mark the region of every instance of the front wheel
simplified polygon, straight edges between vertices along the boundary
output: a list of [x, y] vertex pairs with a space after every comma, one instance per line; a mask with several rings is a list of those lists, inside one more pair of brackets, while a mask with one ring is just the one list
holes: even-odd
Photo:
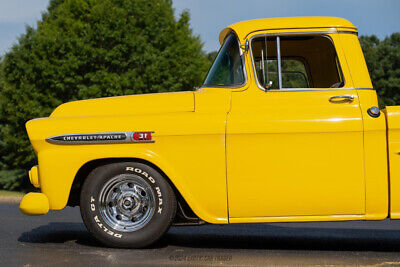
[[87, 228], [93, 235], [97, 239], [102, 243], [108, 246], [129, 248], [139, 248], [148, 246], [158, 240], [169, 228], [174, 218], [176, 211], [176, 199], [173, 191], [171, 187], [161, 174], [149, 166], [141, 163], [128, 162], [110, 164], [98, 167], [89, 174], [82, 187], [80, 199], [80, 207], [83, 220]]

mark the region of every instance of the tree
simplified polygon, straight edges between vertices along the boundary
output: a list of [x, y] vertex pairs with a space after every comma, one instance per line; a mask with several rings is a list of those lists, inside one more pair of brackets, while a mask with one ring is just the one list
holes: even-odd
[[0, 137], [0, 162], [4, 169], [28, 169], [36, 162], [35, 157], [26, 134], [24, 124], [29, 119], [48, 116], [54, 108], [64, 102], [81, 99], [132, 94], [190, 90], [201, 84], [209, 64], [199, 38], [193, 34], [189, 26], [189, 12], [183, 12], [178, 19], [175, 18], [171, 0], [52, 0], [42, 18], [37, 24], [37, 28], [27, 27], [26, 32], [5, 56], [1, 68], [0, 117], [1, 132]]
[[207, 55], [207, 58], [210, 64], [211, 65], [214, 61], [217, 55], [218, 55], [218, 51], [211, 51], [213, 52], [209, 52]]
[[362, 47], [369, 71], [374, 88], [376, 89], [379, 97], [380, 106], [383, 107], [387, 105], [400, 105], [400, 33], [395, 33], [381, 41], [374, 35], [370, 36], [360, 36], [360, 42]]

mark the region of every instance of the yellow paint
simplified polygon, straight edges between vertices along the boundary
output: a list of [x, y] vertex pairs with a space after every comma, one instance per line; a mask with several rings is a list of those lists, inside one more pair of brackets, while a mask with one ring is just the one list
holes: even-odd
[[325, 221], [342, 221], [361, 220], [365, 220], [365, 215], [330, 215], [328, 216], [299, 216], [265, 217], [261, 217], [239, 218], [229, 218], [230, 223], [254, 223], [275, 222], [302, 222]]
[[49, 204], [48, 199], [45, 194], [41, 193], [27, 193], [23, 198], [20, 203], [19, 207], [21, 212], [27, 215], [43, 215], [49, 212]]
[[343, 49], [345, 50], [346, 61], [348, 65], [349, 69], [351, 69], [351, 77], [353, 81], [355, 88], [372, 88], [372, 84], [361, 48], [357, 36], [353, 34], [339, 34]]
[[[159, 167], [169, 178], [185, 199], [194, 212], [202, 219], [211, 223], [242, 223], [261, 222], [384, 219], [388, 214], [388, 188], [385, 113], [378, 118], [371, 118], [367, 113], [368, 108], [378, 105], [375, 91], [371, 90], [372, 86], [356, 35], [342, 32], [355, 32], [357, 28], [344, 19], [324, 17], [307, 18], [288, 18], [255, 20], [235, 24], [222, 31], [220, 37], [222, 41], [230, 31], [234, 31], [243, 45], [247, 39], [259, 34], [289, 34], [297, 32], [315, 34], [322, 31], [331, 38], [335, 46], [345, 82], [344, 87], [339, 90], [333, 88], [294, 90], [272, 90], [266, 92], [257, 87], [250, 52], [244, 53], [247, 83], [241, 88], [202, 88], [194, 92], [170, 93], [118, 97], [71, 102], [58, 107], [49, 118], [31, 120], [26, 125], [30, 140], [38, 156], [39, 165], [37, 179], [42, 195], [33, 197], [29, 193], [21, 204], [30, 215], [36, 208], [43, 212], [46, 202], [50, 209], [57, 210], [65, 207], [75, 175], [84, 164], [93, 160], [109, 158], [129, 158], [146, 160]], [[143, 143], [64, 145], [47, 143], [45, 139], [55, 135], [85, 133], [117, 132], [154, 131], [154, 143]], [[400, 112], [400, 107], [388, 107], [389, 135], [389, 153], [391, 177], [391, 216], [400, 218], [400, 195], [395, 193], [400, 186], [400, 161], [400, 144]], [[329, 103], [330, 96], [351, 95], [355, 98], [351, 103]]]
[[40, 185], [38, 171], [38, 166], [34, 166], [34, 168], [33, 166], [29, 172], [29, 177], [31, 184], [35, 186], [36, 188], [40, 188]]
[[[165, 172], [198, 216], [210, 222], [217, 223], [227, 223], [226, 177], [225, 158], [225, 128], [226, 114], [229, 107], [229, 90], [211, 89], [202, 89], [195, 93], [197, 105], [202, 106], [196, 112], [184, 110], [186, 106], [180, 104], [182, 94], [166, 94], [162, 97], [155, 96], [151, 106], [163, 106], [167, 98], [169, 106], [181, 106], [183, 111], [178, 111], [159, 114], [150, 114], [152, 107], [146, 108], [144, 103], [143, 96], [130, 96], [132, 103], [137, 102], [136, 97], [141, 101], [141, 110], [136, 112], [147, 115], [103, 116], [102, 102], [110, 100], [97, 99], [86, 105], [89, 101], [84, 101], [79, 111], [90, 116], [74, 117], [54, 117], [42, 119], [32, 120], [27, 123], [27, 130], [32, 144], [38, 154], [41, 191], [49, 197], [50, 209], [63, 209], [68, 201], [69, 192], [74, 178], [79, 169], [87, 162], [97, 159], [108, 158], [138, 158], [146, 160], [156, 165]], [[45, 142], [46, 138], [56, 135], [68, 133], [81, 133], [131, 131], [144, 131], [152, 130], [155, 143], [102, 144], [90, 145], [58, 145]], [[126, 106], [118, 104], [117, 100], [123, 98], [115, 98], [116, 104], [111, 108], [115, 114], [125, 112]], [[136, 110], [135, 105], [131, 105], [132, 110]], [[62, 110], [58, 112], [67, 112]]]
[[378, 107], [377, 95], [375, 90], [370, 90], [372, 85], [365, 61], [357, 36], [352, 34], [337, 34], [336, 42], [341, 44], [341, 49], [345, 57], [341, 58], [341, 65], [347, 65], [349, 77], [353, 82], [353, 87], [358, 88], [357, 93], [360, 100], [360, 107], [363, 120], [364, 142], [365, 174], [366, 196], [366, 219], [371, 220], [385, 219], [388, 215], [389, 200], [388, 193], [388, 170], [386, 126], [385, 114], [381, 114], [380, 118], [373, 118], [366, 113], [369, 108], [374, 106]]
[[240, 41], [243, 42], [247, 38], [249, 34], [256, 33], [265, 30], [277, 30], [280, 32], [287, 32], [294, 29], [297, 32], [305, 32], [317, 28], [329, 28], [333, 30], [342, 29], [340, 30], [355, 31], [358, 29], [346, 19], [334, 17], [290, 17], [286, 18], [271, 18], [259, 19], [244, 21], [230, 25], [222, 31], [219, 36], [220, 45], [224, 42], [225, 38], [229, 32], [234, 31], [238, 36]]
[[384, 219], [388, 216], [388, 164], [387, 153], [386, 130], [386, 125], [385, 114], [382, 113], [379, 118], [373, 118], [367, 114], [367, 110], [373, 106], [378, 106], [376, 92], [373, 90], [358, 90], [358, 93], [360, 101], [360, 108], [363, 116], [364, 136], [365, 177], [366, 193], [366, 218], [371, 220]]
[[400, 106], [387, 106], [385, 112], [387, 114], [388, 134], [388, 152], [390, 175], [390, 217], [393, 219], [400, 219], [400, 154]]
[[[296, 91], [264, 92], [255, 86], [243, 92], [233, 93], [231, 110], [228, 117], [227, 138], [227, 156], [229, 215], [233, 217], [303, 216], [320, 215], [365, 214], [365, 198], [362, 121], [356, 91], [351, 89], [343, 91]], [[353, 103], [334, 104], [329, 102], [330, 97], [341, 94], [354, 95], [355, 99]]]
[[102, 98], [100, 102], [99, 99], [93, 99], [69, 102], [61, 105], [54, 110], [50, 117], [81, 116], [121, 116], [143, 114], [151, 114], [166, 113], [181, 112], [185, 111], [190, 112], [194, 111], [194, 92], [178, 92], [176, 93], [166, 93], [152, 94], [136, 95]]

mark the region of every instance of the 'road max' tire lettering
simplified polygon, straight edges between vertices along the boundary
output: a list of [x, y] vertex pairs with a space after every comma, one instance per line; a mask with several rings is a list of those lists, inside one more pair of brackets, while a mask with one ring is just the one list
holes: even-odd
[[163, 213], [162, 212], [162, 203], [163, 205], [162, 196], [161, 189], [158, 187], [155, 188], [156, 190], [159, 202], [159, 206], [157, 212], [159, 214]]
[[145, 177], [152, 183], [154, 184], [155, 183], [155, 179], [153, 177], [149, 176], [149, 174], [148, 173], [144, 171], [139, 168], [130, 167], [126, 167], [126, 171], [131, 171], [136, 173], [141, 174]]

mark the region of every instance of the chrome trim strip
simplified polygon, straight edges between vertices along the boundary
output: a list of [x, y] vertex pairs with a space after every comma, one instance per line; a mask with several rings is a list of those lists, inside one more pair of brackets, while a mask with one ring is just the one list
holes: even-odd
[[292, 32], [283, 32], [267, 33], [257, 34], [251, 37], [250, 40], [250, 41], [254, 38], [262, 36], [274, 36], [293, 35], [316, 35], [334, 33], [338, 33], [338, 31], [336, 30], [331, 30], [327, 31], [310, 31]]
[[358, 36], [358, 32], [356, 31], [348, 31], [340, 30], [342, 31], [337, 31], [337, 33], [350, 34], [356, 34], [354, 35]]
[[315, 88], [317, 89], [309, 88], [291, 88], [287, 89], [271, 89], [266, 91], [271, 92], [303, 92], [322, 91], [339, 91], [356, 90], [370, 90], [377, 91], [373, 88]]
[[[292, 34], [296, 35], [298, 34], [302, 35], [307, 34], [320, 34], [335, 33], [354, 34], [358, 35], [358, 32], [356, 31], [351, 31], [339, 30], [339, 31], [335, 28], [329, 28], [332, 30], [318, 31], [313, 31], [311, 30], [316, 28], [310, 28], [311, 31], [307, 31], [289, 32], [279, 32], [263, 34], [256, 34], [259, 35], [267, 35], [271, 36], [280, 35], [285, 35]], [[245, 37], [246, 38], [250, 35], [254, 33], [259, 32], [265, 31], [280, 30], [278, 29], [261, 29], [263, 30], [259, 30], [248, 33]], [[284, 29], [287, 30], [289, 29]]]
[[[255, 67], [255, 65], [253, 57], [252, 48], [252, 42], [255, 37], [262, 36], [260, 35], [253, 35], [249, 40], [250, 44], [249, 49], [250, 56], [254, 79], [259, 89], [266, 91], [267, 89], [261, 86], [259, 83], [256, 70]], [[262, 35], [265, 36], [267, 35]], [[272, 90], [267, 90], [270, 91]]]
[[355, 88], [319, 88], [315, 89], [309, 88], [293, 88], [291, 89], [271, 89], [266, 91], [269, 92], [275, 92], [275, 93], [279, 92], [283, 93], [284, 92], [306, 92], [325, 91], [344, 91], [355, 90]]
[[[67, 144], [71, 145], [82, 144], [105, 144], [109, 143], [113, 144], [120, 143], [149, 143], [156, 142], [153, 140], [144, 140], [138, 141], [133, 139], [133, 135], [137, 132], [104, 132], [102, 133], [88, 133], [70, 134], [66, 134], [53, 136], [46, 138], [46, 141], [53, 144]], [[153, 131], [136, 131], [142, 133], [143, 132], [154, 133]]]
[[236, 87], [238, 88], [243, 87], [247, 85], [248, 78], [247, 75], [247, 71], [245, 61], [244, 54], [241, 48], [240, 49], [241, 45], [241, 44], [239, 39], [237, 35], [235, 33], [236, 37], [239, 47], [240, 55], [242, 63], [242, 68], [244, 76], [244, 82], [240, 87]]
[[[277, 51], [277, 55], [278, 73], [278, 83], [279, 89], [282, 89], [282, 78], [281, 61], [280, 44], [280, 36], [277, 36], [276, 39]], [[268, 59], [267, 57], [267, 61], [268, 63]]]

